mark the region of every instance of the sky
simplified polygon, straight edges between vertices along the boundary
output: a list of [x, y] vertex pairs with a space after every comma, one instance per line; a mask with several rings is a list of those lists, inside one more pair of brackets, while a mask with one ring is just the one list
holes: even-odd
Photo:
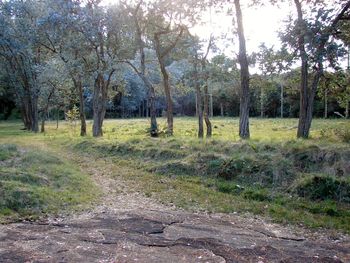
[[[280, 43], [277, 31], [283, 27], [283, 21], [287, 18], [290, 13], [291, 9], [288, 4], [284, 4], [279, 7], [274, 6], [252, 7], [242, 6], [244, 28], [248, 53], [258, 50], [259, 45], [263, 42], [269, 47], [274, 45], [277, 49], [280, 47]], [[232, 42], [236, 40], [237, 43], [237, 37], [232, 34], [234, 29], [232, 23], [232, 16], [229, 16], [221, 14], [216, 14], [213, 10], [204, 14], [204, 18], [212, 22], [206, 27], [199, 27], [192, 29], [195, 33], [204, 38], [208, 38], [211, 32], [221, 32], [231, 37], [220, 47], [225, 48], [225, 53], [235, 53], [238, 49], [238, 45], [236, 44], [232, 45]]]
[[[243, 20], [248, 54], [258, 50], [260, 43], [264, 42], [269, 47], [274, 45], [277, 49], [280, 45], [277, 32], [283, 25], [282, 21], [287, 18], [291, 10], [294, 10], [288, 4], [284, 3], [278, 7], [274, 6], [252, 7], [248, 7], [242, 4]], [[208, 25], [204, 26], [197, 26], [191, 29], [190, 31], [202, 38], [207, 39], [209, 38], [211, 33], [215, 32], [213, 36], [226, 35], [227, 39], [226, 40], [220, 40], [217, 44], [221, 51], [228, 55], [237, 52], [239, 46], [231, 44], [235, 39], [232, 34], [233, 30], [232, 21], [232, 16], [228, 16], [224, 14], [217, 14], [214, 9], [213, 9], [203, 13], [203, 20], [207, 21]], [[108, 4], [117, 2], [119, 0], [104, 0], [103, 3]]]

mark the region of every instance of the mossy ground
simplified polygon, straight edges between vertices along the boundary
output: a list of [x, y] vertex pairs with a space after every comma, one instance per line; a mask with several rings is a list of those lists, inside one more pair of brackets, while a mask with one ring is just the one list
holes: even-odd
[[[0, 143], [11, 143], [23, 148], [35, 145], [43, 150], [60, 152], [68, 151], [78, 155], [88, 156], [93, 160], [98, 158], [111, 160], [114, 164], [115, 170], [110, 174], [131, 183], [133, 187], [132, 191], [138, 191], [167, 204], [171, 203], [188, 210], [214, 212], [248, 212], [268, 217], [277, 222], [300, 224], [309, 227], [323, 227], [350, 232], [350, 216], [348, 194], [349, 178], [350, 148], [341, 135], [350, 128], [350, 123], [346, 120], [314, 120], [310, 140], [295, 140], [297, 119], [251, 119], [251, 140], [241, 141], [238, 136], [238, 119], [226, 118], [213, 118], [213, 138], [200, 140], [196, 138], [196, 118], [176, 118], [174, 123], [175, 131], [174, 137], [150, 138], [147, 133], [148, 121], [144, 119], [122, 120], [107, 120], [104, 124], [104, 138], [79, 137], [79, 127], [75, 128], [64, 122], [60, 123], [59, 128], [55, 129], [55, 123], [49, 123], [45, 134], [36, 134], [20, 131], [21, 123], [0, 123]], [[332, 185], [333, 192], [325, 195], [322, 181]], [[165, 119], [160, 119], [160, 127], [165, 128]], [[7, 149], [3, 156], [12, 155]], [[342, 193], [336, 192], [341, 185]], [[305, 194], [309, 190], [314, 192], [310, 195]], [[91, 131], [91, 122], [87, 128]], [[46, 173], [52, 168], [46, 167]], [[329, 178], [319, 180], [314, 178]]]

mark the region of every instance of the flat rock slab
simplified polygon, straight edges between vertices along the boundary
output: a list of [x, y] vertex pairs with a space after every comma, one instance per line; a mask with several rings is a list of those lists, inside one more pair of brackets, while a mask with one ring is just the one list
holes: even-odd
[[350, 262], [350, 241], [346, 238], [341, 241], [326, 239], [308, 239], [281, 228], [272, 227], [266, 224], [260, 224], [238, 216], [227, 217], [211, 216], [203, 214], [194, 214], [176, 211], [135, 210], [115, 213], [92, 214], [88, 216], [84, 216], [59, 220], [39, 222], [28, 222], [0, 225], [0, 262], [151, 262], [245, 262]]

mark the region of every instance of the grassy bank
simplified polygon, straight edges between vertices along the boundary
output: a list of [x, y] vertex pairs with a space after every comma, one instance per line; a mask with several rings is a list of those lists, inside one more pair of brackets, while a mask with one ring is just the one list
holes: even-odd
[[[241, 142], [237, 136], [238, 119], [220, 118], [213, 120], [214, 134], [211, 140], [196, 140], [196, 120], [192, 118], [175, 119], [175, 137], [149, 138], [147, 134], [148, 120], [124, 120], [106, 121], [104, 128], [104, 137], [97, 139], [91, 137], [81, 138], [77, 135], [80, 128], [61, 123], [56, 131], [54, 124], [48, 126], [46, 133], [35, 135], [21, 131], [18, 123], [0, 123], [0, 142], [7, 141], [20, 145], [38, 144], [59, 151], [74, 152], [77, 156], [84, 155], [92, 159], [99, 158], [109, 160], [115, 164], [112, 176], [128, 181], [133, 187], [132, 191], [138, 191], [167, 204], [171, 203], [189, 210], [215, 212], [248, 212], [268, 217], [277, 222], [300, 224], [309, 227], [325, 227], [350, 232], [350, 181], [349, 177], [350, 149], [347, 139], [348, 121], [340, 120], [314, 120], [310, 140], [295, 140], [297, 120], [293, 119], [251, 119], [252, 140]], [[159, 127], [166, 126], [163, 119]]]
[[92, 203], [98, 196], [98, 188], [94, 186], [90, 178], [82, 173], [75, 165], [51, 152], [42, 150], [34, 146], [26, 147], [19, 144], [0, 144], [0, 222], [5, 222], [14, 221], [22, 219], [35, 219], [42, 216], [83, 209]]

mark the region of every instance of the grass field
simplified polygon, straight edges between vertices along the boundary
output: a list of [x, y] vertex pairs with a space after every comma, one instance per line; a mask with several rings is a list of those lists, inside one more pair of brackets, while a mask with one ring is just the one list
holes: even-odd
[[[308, 227], [323, 227], [350, 232], [350, 122], [346, 120], [314, 120], [310, 140], [295, 140], [297, 119], [251, 119], [251, 140], [241, 141], [238, 136], [238, 119], [228, 118], [213, 118], [213, 138], [200, 140], [196, 138], [196, 118], [176, 118], [174, 124], [174, 137], [150, 138], [147, 133], [148, 121], [144, 119], [120, 120], [109, 120], [105, 121], [103, 138], [91, 138], [91, 123], [88, 123], [89, 135], [83, 138], [79, 137], [79, 127], [61, 121], [57, 130], [55, 123], [49, 123], [45, 134], [34, 134], [20, 130], [21, 124], [17, 122], [0, 122], [0, 163], [0, 193], [8, 199], [19, 189], [25, 189], [35, 194], [40, 187], [47, 190], [29, 199], [36, 203], [23, 203], [0, 202], [0, 215], [48, 213], [68, 207], [78, 207], [98, 199], [98, 185], [94, 191], [84, 192], [85, 187], [91, 187], [91, 182], [88, 176], [81, 173], [71, 160], [66, 159], [67, 153], [92, 159], [91, 165], [96, 165], [96, 169], [104, 169], [99, 163], [92, 160], [110, 160], [114, 165], [110, 175], [126, 181], [133, 186], [129, 191], [138, 191], [161, 202], [196, 211], [257, 214], [270, 218], [275, 222], [299, 224]], [[53, 206], [50, 200], [58, 195], [66, 196], [65, 190], [74, 196]], [[79, 194], [68, 187], [78, 179], [81, 184]], [[48, 155], [59, 159], [51, 163], [46, 160]], [[26, 162], [26, 155], [35, 154], [31, 162]], [[160, 119], [160, 129], [165, 129], [165, 119]], [[24, 183], [20, 175], [30, 179]], [[42, 183], [36, 176], [46, 177]], [[28, 175], [22, 173], [29, 170]], [[70, 172], [62, 171], [67, 168]]]

